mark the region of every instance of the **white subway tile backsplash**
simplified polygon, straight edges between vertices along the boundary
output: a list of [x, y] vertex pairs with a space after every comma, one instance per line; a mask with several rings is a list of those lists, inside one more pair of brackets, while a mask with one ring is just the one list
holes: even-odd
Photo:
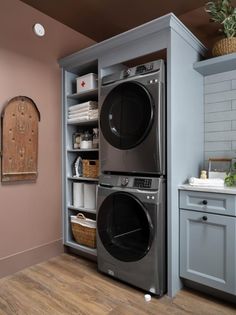
[[236, 120], [236, 110], [232, 111], [226, 111], [222, 112], [206, 113], [205, 116], [205, 122], [212, 122], [223, 121], [227, 121]]
[[236, 100], [232, 100], [232, 110], [236, 110]]
[[229, 71], [217, 74], [210, 75], [205, 77], [204, 79], [204, 83], [206, 84], [210, 84], [224, 81], [236, 79], [236, 70], [232, 70], [234, 71]]
[[236, 141], [236, 131], [223, 131], [219, 132], [215, 132], [205, 133], [205, 140], [206, 142], [211, 141]]
[[[232, 150], [236, 150], [236, 141], [232, 141]], [[235, 155], [236, 157], [236, 154]]]
[[233, 90], [236, 89], [236, 79], [232, 80], [232, 88]]
[[221, 102], [231, 100], [236, 100], [236, 90], [232, 90], [228, 91], [220, 92], [210, 94], [206, 94], [205, 97], [205, 105], [206, 103], [210, 103]]
[[205, 149], [206, 153], [208, 151], [223, 151], [225, 150], [230, 151], [232, 146], [231, 143], [231, 141], [224, 141], [222, 142], [218, 141], [216, 142], [205, 142]]
[[216, 93], [218, 92], [227, 91], [231, 90], [231, 80], [227, 80], [229, 81], [225, 81], [211, 84], [205, 85], [204, 92], [206, 94]]
[[231, 130], [231, 121], [224, 121], [222, 122], [217, 122], [209, 123], [205, 123], [205, 130], [206, 134], [208, 132], [220, 131], [224, 131]]
[[231, 121], [231, 126], [232, 124], [231, 129], [232, 130], [236, 130], [236, 120], [232, 120], [234, 121]]
[[231, 109], [231, 101], [227, 101], [225, 102], [221, 102], [205, 104], [205, 113], [213, 112], [224, 111], [230, 111]]
[[236, 70], [225, 72], [204, 77], [205, 122], [205, 155], [204, 157], [206, 166], [209, 158], [231, 157], [230, 158], [236, 157]]

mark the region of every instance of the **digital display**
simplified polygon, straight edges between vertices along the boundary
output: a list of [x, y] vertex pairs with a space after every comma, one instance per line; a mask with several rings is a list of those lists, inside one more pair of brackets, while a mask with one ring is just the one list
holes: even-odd
[[152, 180], [150, 179], [144, 178], [146, 179], [142, 178], [135, 178], [134, 181], [134, 187], [137, 188], [151, 188]]

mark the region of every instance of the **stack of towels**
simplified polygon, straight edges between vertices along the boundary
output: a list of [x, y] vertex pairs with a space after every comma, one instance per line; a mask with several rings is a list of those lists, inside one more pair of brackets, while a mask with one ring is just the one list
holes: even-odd
[[189, 180], [189, 184], [193, 186], [197, 186], [212, 187], [224, 187], [224, 180], [219, 178], [202, 179], [200, 178], [191, 177]]
[[98, 119], [98, 103], [95, 101], [89, 101], [84, 103], [83, 103], [72, 106], [69, 107], [68, 112], [68, 122], [70, 123], [74, 123], [83, 121], [92, 120]]

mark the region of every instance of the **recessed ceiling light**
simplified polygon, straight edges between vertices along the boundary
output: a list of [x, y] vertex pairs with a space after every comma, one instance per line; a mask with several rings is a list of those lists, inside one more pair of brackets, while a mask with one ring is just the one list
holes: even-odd
[[42, 24], [38, 23], [36, 23], [35, 25], [34, 23], [33, 30], [34, 32], [37, 36], [42, 37], [45, 35], [45, 29]]

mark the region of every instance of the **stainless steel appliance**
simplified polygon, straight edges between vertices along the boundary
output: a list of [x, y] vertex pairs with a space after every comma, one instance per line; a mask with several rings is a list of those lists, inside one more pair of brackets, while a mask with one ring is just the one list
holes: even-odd
[[101, 173], [107, 173], [146, 174], [150, 176], [165, 174], [165, 85], [164, 64], [163, 60], [156, 61], [134, 67], [108, 76], [103, 77], [100, 92], [100, 126], [101, 130], [100, 141], [100, 149]]
[[162, 295], [166, 290], [166, 209], [165, 200], [166, 184], [164, 179], [148, 177], [138, 177], [111, 175], [102, 175], [100, 179], [100, 184], [98, 190], [97, 238], [98, 269], [102, 272], [157, 295]]

